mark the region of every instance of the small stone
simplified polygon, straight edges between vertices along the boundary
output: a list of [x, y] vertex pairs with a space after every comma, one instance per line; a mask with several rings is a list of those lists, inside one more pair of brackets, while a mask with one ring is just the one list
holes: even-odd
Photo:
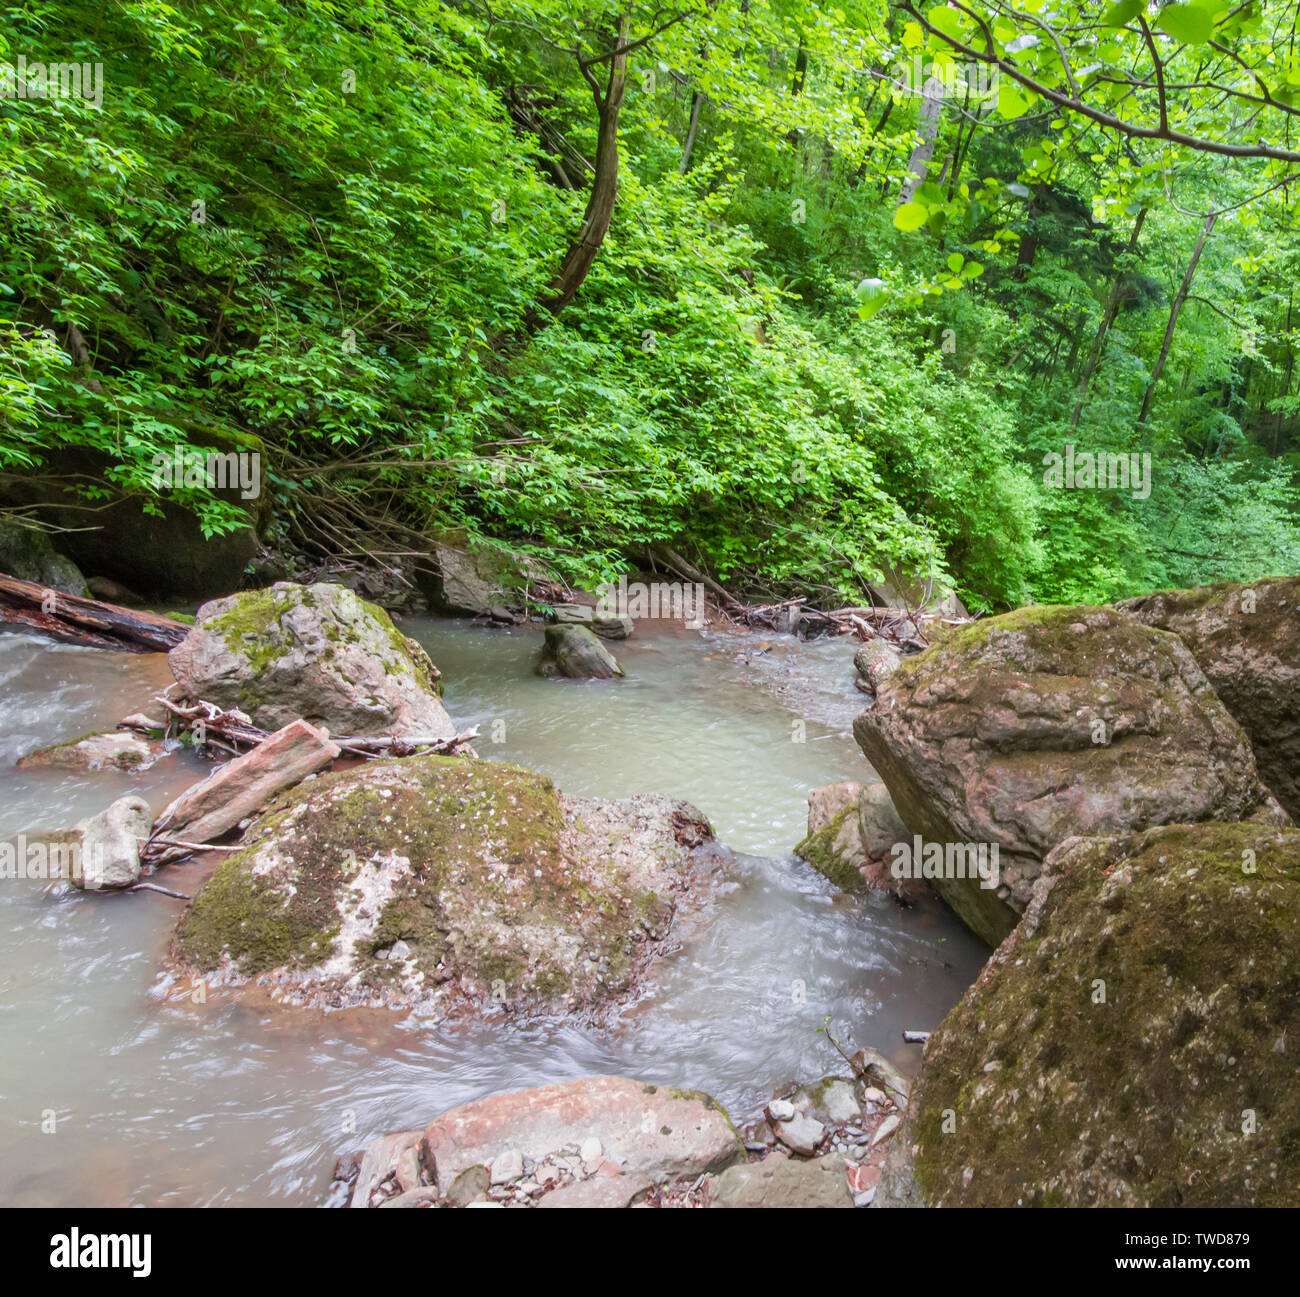
[[821, 1122], [806, 1114], [801, 1113], [790, 1120], [776, 1126], [776, 1137], [793, 1152], [806, 1156], [811, 1156], [822, 1139], [826, 1128]]
[[586, 1167], [593, 1169], [602, 1161], [604, 1153], [603, 1146], [599, 1138], [592, 1136], [583, 1141], [579, 1149], [579, 1156]]
[[875, 1147], [891, 1136], [900, 1126], [902, 1119], [900, 1115], [896, 1113], [884, 1119], [872, 1138], [870, 1146]]
[[452, 1206], [465, 1207], [475, 1200], [486, 1195], [491, 1183], [490, 1173], [488, 1167], [477, 1165], [468, 1168], [455, 1178], [446, 1195], [447, 1200]]
[[794, 1118], [796, 1111], [795, 1105], [787, 1099], [775, 1099], [768, 1105], [767, 1112], [769, 1117], [778, 1122], [787, 1122]]
[[522, 1153], [515, 1148], [503, 1152], [492, 1161], [490, 1171], [490, 1184], [495, 1185], [503, 1185], [522, 1178], [524, 1170]]

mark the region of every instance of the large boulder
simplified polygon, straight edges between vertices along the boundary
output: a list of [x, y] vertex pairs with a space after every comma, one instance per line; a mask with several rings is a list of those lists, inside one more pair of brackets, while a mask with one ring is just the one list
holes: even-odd
[[423, 756], [379, 761], [315, 778], [276, 799], [246, 833], [244, 848], [222, 862], [181, 923], [173, 949], [175, 962], [199, 974], [220, 974], [232, 982], [255, 980], [293, 1003], [330, 1006], [367, 1005], [413, 1008], [432, 1018], [494, 1011], [547, 1012], [597, 1010], [633, 996], [655, 951], [669, 938], [679, 906], [690, 907], [705, 888], [687, 850], [712, 836], [706, 821], [688, 804], [657, 796], [606, 802], [565, 797], [542, 775], [488, 760]]
[[1200, 824], [1157, 827], [1131, 839], [1071, 839], [1051, 853], [1023, 920], [928, 1042], [903, 1129], [888, 1159], [876, 1206], [1138, 1206], [1147, 1207], [1300, 1206], [1300, 831], [1245, 824]]
[[[916, 836], [959, 859], [926, 876], [972, 931], [996, 945], [1022, 914], [1043, 860], [1054, 845], [1072, 835], [1123, 834], [1161, 823], [1285, 816], [1260, 783], [1249, 743], [1182, 641], [1112, 609], [1085, 607], [1031, 607], [960, 628], [903, 664], [881, 686], [875, 704], [858, 717], [853, 730], [868, 760], [887, 785], [902, 819]], [[981, 872], [963, 867], [983, 850]]]
[[562, 623], [546, 627], [543, 647], [536, 668], [538, 674], [547, 677], [559, 676], [578, 679], [608, 679], [625, 674], [617, 660], [592, 631], [577, 623]]
[[453, 737], [456, 731], [439, 698], [439, 674], [420, 645], [400, 633], [386, 612], [339, 585], [278, 583], [267, 589], [244, 592], [201, 606], [194, 629], [168, 656], [172, 670], [186, 696], [245, 711], [261, 729], [276, 730], [299, 718], [343, 736]]
[[0, 573], [45, 586], [66, 594], [85, 597], [90, 593], [85, 578], [74, 563], [56, 550], [47, 532], [18, 524], [0, 521]]
[[1262, 780], [1290, 815], [1300, 818], [1300, 577], [1266, 579], [1247, 586], [1233, 583], [1152, 594], [1116, 605], [1145, 623], [1175, 633], [1186, 644], [1229, 711], [1244, 729], [1253, 747]]

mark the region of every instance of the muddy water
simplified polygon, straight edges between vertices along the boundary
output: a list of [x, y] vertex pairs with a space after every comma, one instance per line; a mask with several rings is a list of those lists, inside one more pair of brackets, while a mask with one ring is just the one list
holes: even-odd
[[[835, 1071], [838, 1060], [820, 1029], [826, 1019], [845, 1045], [874, 1044], [911, 1070], [917, 1051], [899, 1042], [902, 1027], [932, 1028], [970, 982], [987, 953], [938, 906], [902, 911], [885, 898], [845, 899], [789, 852], [802, 833], [809, 789], [867, 772], [847, 726], [857, 708], [847, 647], [659, 630], [617, 647], [630, 678], [606, 683], [546, 682], [530, 674], [537, 630], [493, 631], [442, 620], [405, 626], [425, 642], [444, 674], [448, 708], [459, 723], [480, 725], [482, 755], [542, 769], [570, 793], [607, 796], [659, 790], [695, 801], [736, 855], [733, 884], [719, 899], [711, 924], [663, 962], [652, 993], [607, 1031], [569, 1025], [440, 1027], [368, 1014], [303, 1014], [212, 997], [205, 1005], [160, 1002], [149, 994], [181, 902], [150, 893], [98, 898], [47, 896], [37, 882], [0, 882], [0, 1204], [318, 1204], [335, 1156], [381, 1133], [420, 1124], [447, 1107], [498, 1091], [607, 1071], [711, 1091], [740, 1118], [786, 1081]], [[139, 791], [156, 809], [206, 767], [178, 753], [139, 775], [17, 771], [12, 761], [27, 750], [112, 724], [169, 679], [164, 660], [60, 647], [24, 634], [0, 634], [0, 838], [68, 824], [127, 792]], [[190, 892], [202, 882], [198, 865], [167, 870], [167, 885]]]

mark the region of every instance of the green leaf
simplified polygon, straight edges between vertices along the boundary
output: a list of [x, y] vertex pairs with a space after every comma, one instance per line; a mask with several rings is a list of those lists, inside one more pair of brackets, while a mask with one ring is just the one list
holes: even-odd
[[1189, 3], [1165, 5], [1158, 18], [1158, 26], [1174, 39], [1185, 43], [1198, 45], [1206, 43], [1213, 33], [1214, 23], [1212, 15], [1204, 9]]
[[913, 231], [919, 229], [929, 218], [929, 211], [923, 204], [913, 201], [899, 206], [894, 215], [893, 222], [896, 228], [905, 231]]
[[947, 259], [946, 263], [951, 271], [955, 274], [960, 273], [964, 264], [964, 258], [962, 254], [956, 253], [952, 253]]
[[1102, 19], [1102, 24], [1107, 27], [1122, 27], [1144, 10], [1146, 6], [1145, 0], [1118, 0], [1107, 9]]
[[1000, 116], [1009, 119], [1013, 119], [1023, 115], [1030, 108], [1030, 100], [1017, 84], [1008, 79], [1002, 79], [999, 84], [997, 104], [997, 110]]

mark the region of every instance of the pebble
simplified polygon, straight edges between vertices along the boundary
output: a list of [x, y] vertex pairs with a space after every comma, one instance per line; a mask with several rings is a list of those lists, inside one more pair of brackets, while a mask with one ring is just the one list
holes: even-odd
[[490, 1166], [491, 1185], [507, 1184], [520, 1178], [524, 1175], [523, 1157], [519, 1150], [506, 1150], [497, 1156]]
[[774, 1120], [784, 1122], [791, 1120], [795, 1116], [796, 1110], [794, 1104], [788, 1100], [782, 1099], [773, 1099], [768, 1107], [768, 1113]]

